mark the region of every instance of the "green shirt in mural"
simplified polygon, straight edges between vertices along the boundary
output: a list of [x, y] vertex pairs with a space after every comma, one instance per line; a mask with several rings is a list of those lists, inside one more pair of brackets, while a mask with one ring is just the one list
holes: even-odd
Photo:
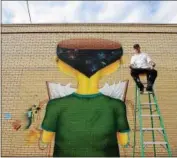
[[47, 131], [55, 132], [55, 143], [53, 157], [61, 157], [68, 156], [66, 157], [78, 156], [87, 157], [85, 156], [94, 157], [107, 157], [112, 156], [114, 157], [119, 156], [119, 151], [117, 139], [116, 132], [129, 132], [129, 127], [126, 114], [126, 107], [123, 101], [106, 96], [101, 93], [94, 94], [90, 95], [85, 95], [74, 93], [71, 94], [62, 98], [53, 99], [48, 102], [44, 119], [42, 123], [42, 128]]

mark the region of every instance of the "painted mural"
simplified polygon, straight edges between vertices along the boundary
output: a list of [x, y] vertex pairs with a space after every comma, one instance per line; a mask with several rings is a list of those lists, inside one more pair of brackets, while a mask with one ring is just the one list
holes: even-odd
[[[119, 82], [119, 84], [110, 85], [106, 84], [103, 88], [99, 88], [99, 82], [104, 76], [108, 76], [119, 69], [119, 68], [122, 63], [123, 49], [120, 43], [109, 40], [92, 38], [90, 39], [71, 39], [62, 41], [58, 43], [56, 51], [56, 65], [59, 71], [71, 76], [77, 80], [77, 88], [73, 88], [69, 86], [58, 83], [47, 83], [49, 97], [40, 102], [39, 105], [33, 105], [26, 111], [24, 116], [26, 124], [22, 127], [21, 120], [15, 120], [12, 125], [16, 131], [21, 130], [29, 130], [26, 140], [29, 144], [39, 142], [39, 148], [44, 149], [48, 148], [54, 139], [53, 157], [66, 156], [70, 157], [75, 156], [87, 156], [96, 157], [109, 156], [120, 157], [119, 144], [126, 147], [129, 143], [129, 136], [128, 134], [130, 130], [129, 124], [127, 118], [125, 101], [126, 91], [128, 86], [127, 82]], [[44, 114], [42, 123], [39, 119], [42, 110]]]

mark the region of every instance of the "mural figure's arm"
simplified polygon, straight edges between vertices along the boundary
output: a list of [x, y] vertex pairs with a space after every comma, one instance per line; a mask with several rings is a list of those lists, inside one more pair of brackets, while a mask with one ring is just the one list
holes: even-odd
[[123, 146], [125, 146], [129, 144], [129, 139], [128, 132], [123, 133], [117, 132], [117, 139], [119, 140], [119, 144]]
[[[45, 130], [41, 130], [40, 135], [38, 135], [42, 138], [39, 140], [43, 142], [41, 143], [50, 143], [52, 141], [54, 134], [54, 132], [50, 132]], [[49, 99], [47, 96], [46, 99], [43, 100], [39, 102], [39, 107], [42, 108], [48, 101], [49, 103]]]
[[55, 100], [49, 100], [49, 102], [47, 103], [45, 115], [41, 126], [43, 130], [42, 129], [41, 136], [41, 142], [46, 144], [47, 142], [47, 144], [51, 142], [54, 136], [56, 130], [56, 126], [57, 122], [58, 114], [55, 104]]
[[39, 107], [41, 108], [47, 103], [45, 115], [42, 124], [42, 130], [40, 130], [33, 124], [30, 128], [29, 130], [30, 132], [27, 138], [27, 141], [30, 143], [34, 142], [38, 139], [40, 142], [40, 144], [45, 146], [52, 141], [52, 140], [54, 136], [56, 125], [57, 117], [57, 113], [56, 111], [52, 100], [48, 100], [48, 98], [39, 103]]
[[43, 130], [42, 133], [41, 137], [41, 141], [44, 143], [51, 143], [55, 133], [53, 132], [49, 132], [45, 130]]
[[124, 102], [123, 101], [119, 101], [121, 102], [120, 104], [116, 106], [117, 124], [117, 138], [120, 145], [125, 146], [129, 144], [129, 133], [128, 133], [130, 130], [127, 118], [126, 111], [126, 106]]

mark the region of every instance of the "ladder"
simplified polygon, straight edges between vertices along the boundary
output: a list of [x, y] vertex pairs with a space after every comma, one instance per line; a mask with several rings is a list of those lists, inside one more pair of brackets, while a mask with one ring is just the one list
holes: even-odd
[[[140, 132], [140, 151], [141, 157], [144, 157], [145, 155], [146, 150], [147, 146], [153, 146], [153, 149], [154, 157], [156, 157], [158, 152], [157, 151], [157, 146], [161, 146], [164, 147], [167, 152], [168, 156], [171, 157], [172, 155], [171, 149], [169, 144], [166, 132], [164, 125], [163, 119], [158, 105], [156, 96], [154, 90], [154, 88], [152, 92], [145, 91], [145, 92], [141, 94], [139, 89], [136, 84], [135, 89], [135, 97], [134, 116], [134, 128], [133, 153], [133, 157], [135, 156], [136, 138], [136, 131]], [[152, 134], [152, 140], [148, 141], [144, 141], [144, 136], [145, 132], [151, 132]], [[151, 126], [152, 127], [144, 127], [143, 124], [143, 120], [150, 118], [149, 119]], [[147, 95], [148, 102], [146, 103], [141, 103], [141, 98], [143, 95]], [[160, 141], [156, 140], [156, 136], [155, 132], [158, 132], [163, 141]], [[145, 108], [148, 109], [149, 113], [148, 114], [144, 114], [143, 111], [143, 107], [147, 107]], [[155, 127], [155, 120], [156, 118], [159, 123], [160, 127]], [[138, 121], [137, 122], [137, 118], [138, 116], [139, 124], [139, 129], [137, 129], [137, 125], [136, 125]], [[144, 86], [148, 84], [147, 83], [143, 83]]]

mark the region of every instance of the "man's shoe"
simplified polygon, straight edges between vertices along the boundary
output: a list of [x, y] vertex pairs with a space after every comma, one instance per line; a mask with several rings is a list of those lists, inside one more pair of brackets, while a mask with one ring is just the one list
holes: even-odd
[[140, 90], [140, 94], [143, 94], [144, 92], [144, 86], [143, 86], [139, 88]]
[[141, 94], [144, 92], [144, 86], [141, 82], [139, 78], [135, 78], [136, 85], [137, 85], [139, 89]]
[[153, 90], [152, 85], [148, 85], [146, 88], [146, 91], [148, 91], [152, 92]]
[[140, 89], [140, 93], [141, 95], [144, 91], [144, 85], [140, 82], [138, 85], [139, 91]]

